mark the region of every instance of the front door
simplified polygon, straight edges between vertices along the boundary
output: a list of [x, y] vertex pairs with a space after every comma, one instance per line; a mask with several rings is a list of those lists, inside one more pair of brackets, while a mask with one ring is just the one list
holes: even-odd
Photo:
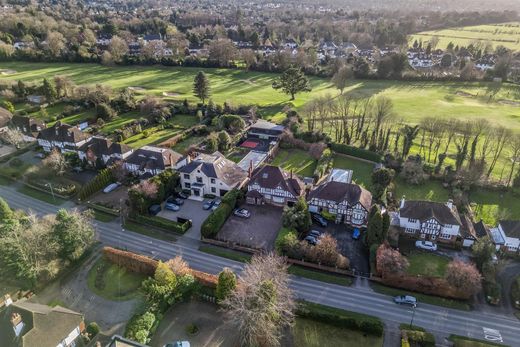
[[196, 196], [200, 196], [200, 190], [198, 189], [191, 189], [193, 190], [193, 194]]

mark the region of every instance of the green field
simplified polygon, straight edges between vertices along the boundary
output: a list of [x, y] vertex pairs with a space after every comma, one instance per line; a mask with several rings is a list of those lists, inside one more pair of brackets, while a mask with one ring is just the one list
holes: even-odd
[[491, 44], [493, 49], [500, 45], [516, 51], [520, 50], [520, 22], [514, 22], [512, 23], [507, 23], [459, 27], [446, 29], [421, 32], [410, 36], [409, 41], [411, 45], [415, 40], [424, 42], [428, 41], [431, 37], [436, 36], [440, 39], [437, 48], [445, 49], [451, 41], [454, 45], [467, 46], [472, 43], [479, 42], [484, 46]]
[[[337, 95], [337, 91], [327, 79], [310, 77], [313, 92], [298, 94], [293, 102], [289, 102], [289, 96], [272, 89], [271, 84], [278, 75], [271, 73], [249, 72], [227, 69], [211, 69], [147, 66], [109, 67], [93, 64], [12, 62], [0, 64], [0, 69], [13, 69], [19, 73], [1, 77], [4, 80], [41, 81], [44, 77], [51, 78], [56, 75], [67, 75], [77, 84], [91, 84], [102, 83], [117, 89], [131, 86], [144, 88], [143, 93], [161, 96], [166, 92], [177, 94], [167, 99], [182, 100], [186, 98], [192, 101], [197, 101], [192, 93], [193, 78], [198, 71], [203, 70], [207, 73], [211, 84], [212, 98], [216, 103], [230, 102], [234, 104], [257, 104], [262, 115], [266, 118], [274, 117], [280, 119], [279, 113], [285, 105], [291, 104], [298, 109], [311, 99], [324, 94]], [[345, 93], [361, 97], [384, 95], [393, 100], [395, 115], [411, 123], [418, 123], [422, 118], [433, 116], [444, 118], [456, 117], [462, 119], [484, 118], [520, 132], [520, 109], [518, 105], [505, 102], [503, 100], [513, 101], [520, 99], [520, 87], [510, 84], [504, 84], [497, 90], [493, 84], [482, 82], [465, 83], [461, 82], [414, 82], [355, 80], [346, 88]], [[490, 92], [494, 95], [490, 102]]]
[[370, 163], [340, 154], [336, 154], [334, 157], [334, 163], [333, 167], [340, 169], [348, 169], [353, 170], [353, 182], [358, 184], [369, 190], [371, 189], [371, 177], [373, 170], [374, 165]]

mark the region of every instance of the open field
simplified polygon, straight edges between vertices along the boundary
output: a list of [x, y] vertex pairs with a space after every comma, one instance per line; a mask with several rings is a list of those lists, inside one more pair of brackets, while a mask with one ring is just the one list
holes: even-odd
[[520, 23], [515, 22], [511, 23], [507, 23], [484, 25], [461, 27], [421, 32], [410, 36], [409, 41], [411, 45], [416, 40], [426, 42], [433, 36], [437, 36], [439, 40], [438, 48], [445, 49], [450, 41], [456, 46], [467, 46], [472, 43], [476, 42], [480, 42], [484, 47], [489, 44], [494, 48], [501, 45], [513, 50], [520, 50]]
[[[148, 66], [108, 67], [94, 64], [9, 62], [0, 64], [0, 68], [13, 69], [19, 73], [3, 77], [2, 80], [41, 81], [44, 77], [51, 78], [56, 75], [67, 75], [78, 84], [91, 84], [102, 83], [117, 89], [133, 86], [144, 87], [143, 93], [160, 96], [165, 92], [175, 92], [179, 94], [169, 99], [197, 101], [192, 93], [193, 78], [198, 71], [203, 70], [207, 73], [211, 84], [212, 98], [216, 103], [230, 102], [234, 104], [257, 104], [261, 113], [265, 118], [276, 117], [285, 105], [290, 104], [288, 96], [272, 89], [271, 84], [278, 74], [225, 69], [208, 69]], [[508, 83], [496, 88], [492, 83], [480, 82], [465, 83], [461, 82], [415, 82], [354, 80], [346, 89], [345, 93], [360, 97], [384, 95], [393, 100], [395, 115], [410, 123], [416, 123], [425, 117], [434, 116], [444, 118], [456, 116], [460, 120], [479, 118], [483, 118], [520, 132], [520, 106], [502, 100], [514, 101], [520, 99], [520, 87]], [[324, 94], [338, 95], [337, 91], [327, 79], [311, 77], [312, 93], [299, 93], [291, 104], [299, 109], [310, 99]], [[489, 99], [491, 92], [495, 97]], [[244, 83], [246, 79], [253, 83]]]

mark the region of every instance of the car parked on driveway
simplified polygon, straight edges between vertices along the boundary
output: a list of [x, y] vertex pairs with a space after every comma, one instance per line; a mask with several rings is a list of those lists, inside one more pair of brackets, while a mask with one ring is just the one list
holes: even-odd
[[203, 203], [203, 208], [204, 210], [208, 210], [212, 208], [213, 204], [213, 200], [205, 200]]
[[402, 296], [397, 296], [393, 298], [393, 301], [397, 304], [403, 305], [401, 304], [409, 305], [415, 307], [417, 306], [417, 300], [415, 297], [408, 295], [400, 295]]
[[220, 198], [217, 198], [213, 200], [213, 203], [211, 208], [213, 211], [217, 209], [220, 205], [222, 201]]
[[415, 246], [420, 249], [430, 251], [437, 251], [437, 244], [434, 243], [430, 241], [422, 241], [418, 240], [420, 241], [416, 241]]
[[316, 230], [311, 230], [308, 235], [313, 237], [317, 239], [323, 234], [320, 231]]
[[103, 189], [103, 193], [107, 194], [117, 189], [120, 185], [119, 183], [114, 183], [110, 184]]
[[318, 244], [319, 242], [319, 241], [316, 237], [309, 235], [307, 236], [303, 239], [309, 243], [309, 244], [314, 245]]
[[241, 208], [237, 208], [239, 209], [235, 209], [233, 213], [235, 216], [243, 218], [248, 218], [252, 215], [251, 214], [247, 209]]
[[149, 209], [149, 213], [154, 216], [158, 214], [162, 209], [160, 205], [151, 205]]
[[168, 343], [162, 347], [190, 347], [190, 343], [187, 341], [175, 341], [177, 342], [169, 343]]
[[184, 200], [180, 198], [171, 196], [165, 201], [168, 203], [172, 203], [177, 205], [180, 206], [184, 204]]
[[352, 237], [354, 240], [358, 240], [360, 236], [360, 234], [361, 234], [359, 229], [357, 228], [356, 228], [353, 230]]
[[166, 202], [165, 205], [165, 209], [172, 211], [178, 211], [180, 210], [180, 206], [174, 203], [168, 202]]
[[317, 224], [321, 226], [322, 227], [327, 227], [328, 223], [326, 219], [321, 215], [316, 213], [313, 213], [311, 216], [313, 221]]
[[178, 197], [185, 200], [189, 198], [188, 194], [186, 194], [182, 192], [179, 192], [175, 194], [175, 197]]

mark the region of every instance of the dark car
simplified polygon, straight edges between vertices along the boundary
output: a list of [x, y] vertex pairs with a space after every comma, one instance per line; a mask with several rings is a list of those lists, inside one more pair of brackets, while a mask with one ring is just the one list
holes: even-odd
[[184, 200], [180, 198], [176, 197], [169, 197], [166, 201], [166, 203], [171, 203], [175, 204], [179, 206], [184, 204]]
[[327, 221], [322, 215], [315, 213], [316, 214], [312, 214], [312, 220], [317, 224], [323, 227], [327, 227], [328, 223]]
[[305, 238], [304, 240], [308, 242], [308, 243], [312, 245], [316, 245], [318, 242], [318, 240], [314, 237], [310, 235], [306, 237]]
[[308, 235], [313, 237], [317, 239], [318, 238], [320, 237], [322, 233], [320, 231], [316, 230], [311, 230]]
[[154, 216], [156, 215], [162, 210], [160, 205], [151, 205], [149, 209], [149, 213]]
[[203, 209], [206, 210], [210, 210], [212, 207], [214, 203], [214, 201], [212, 200], [207, 200], [203, 202]]
[[185, 200], [186, 198], [187, 200], [189, 196], [187, 196], [189, 195], [183, 192], [179, 192], [175, 194], [175, 196]]

